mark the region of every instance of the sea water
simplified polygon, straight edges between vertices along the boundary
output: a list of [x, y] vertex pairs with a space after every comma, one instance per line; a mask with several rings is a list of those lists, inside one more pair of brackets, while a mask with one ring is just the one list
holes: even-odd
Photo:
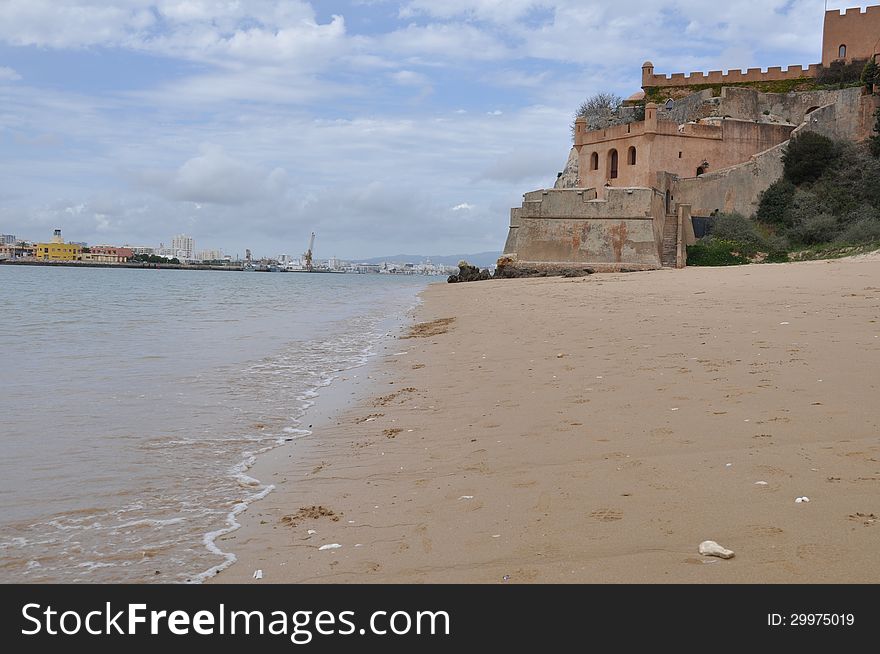
[[365, 363], [417, 302], [417, 293], [434, 279], [416, 276], [229, 272], [0, 266], [0, 582], [197, 582], [235, 559], [219, 547], [217, 537], [236, 527], [236, 515], [272, 489], [246, 474], [255, 456], [294, 438], [308, 437], [307, 411], [330, 382]]

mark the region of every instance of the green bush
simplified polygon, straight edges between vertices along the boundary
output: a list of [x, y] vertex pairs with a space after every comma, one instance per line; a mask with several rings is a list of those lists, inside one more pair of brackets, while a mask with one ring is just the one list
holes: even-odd
[[838, 221], [833, 215], [820, 212], [815, 212], [802, 216], [789, 232], [790, 237], [798, 244], [807, 245], [816, 245], [835, 241], [840, 232]]
[[749, 259], [742, 254], [742, 244], [722, 239], [708, 237], [699, 241], [693, 245], [687, 246], [687, 265], [692, 266], [716, 266], [739, 265], [749, 263]]
[[[844, 256], [852, 251], [880, 242], [880, 152], [874, 157], [870, 146], [844, 142], [835, 142], [816, 134], [804, 133], [791, 141], [784, 156], [785, 176], [764, 190], [754, 217], [758, 225], [752, 228], [740, 218], [738, 224], [732, 220], [718, 232], [713, 230], [716, 237], [744, 244], [741, 254], [752, 256], [749, 248], [753, 246], [760, 252], [768, 252], [765, 261], [785, 261], [793, 248], [798, 249], [795, 258], [818, 258], [822, 256]], [[880, 151], [880, 124], [878, 124], [877, 147]], [[760, 226], [772, 232], [765, 235]]]
[[714, 239], [736, 243], [740, 246], [744, 255], [752, 256], [759, 251], [767, 251], [767, 239], [759, 232], [755, 222], [739, 214], [719, 214], [712, 224], [711, 234]]
[[776, 235], [769, 238], [767, 244], [767, 256], [765, 261], [771, 263], [776, 263], [787, 262], [789, 259], [790, 243], [788, 237], [781, 235]]
[[863, 59], [849, 62], [841, 61], [834, 61], [828, 66], [821, 69], [816, 79], [818, 84], [826, 86], [836, 86], [841, 89], [854, 84], [859, 84], [866, 61]]
[[757, 220], [766, 224], [778, 226], [791, 226], [791, 219], [788, 213], [792, 203], [796, 188], [794, 184], [783, 178], [770, 185], [761, 195], [756, 216]]
[[830, 139], [814, 132], [805, 132], [791, 139], [783, 155], [784, 177], [795, 185], [813, 181], [819, 178], [825, 171], [840, 155], [840, 146]]
[[852, 244], [859, 244], [876, 242], [880, 242], [880, 219], [876, 220], [869, 219], [850, 224], [841, 234], [838, 239], [839, 243]]

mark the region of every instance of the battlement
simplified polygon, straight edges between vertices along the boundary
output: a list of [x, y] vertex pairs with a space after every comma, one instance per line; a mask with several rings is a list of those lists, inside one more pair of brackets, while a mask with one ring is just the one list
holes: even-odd
[[765, 70], [760, 68], [738, 69], [732, 69], [725, 73], [719, 70], [707, 72], [676, 73], [670, 75], [654, 74], [653, 64], [646, 62], [642, 69], [642, 88], [663, 87], [683, 87], [703, 85], [726, 84], [735, 84], [792, 80], [818, 77], [822, 64], [813, 64], [806, 67], [799, 65], [792, 65], [784, 69], [780, 66], [770, 67]]
[[[646, 131], [646, 121], [640, 121], [593, 130], [576, 130], [575, 137], [575, 145], [581, 145], [601, 142], [603, 141], [643, 135]], [[575, 126], [580, 126], [587, 127], [582, 123]]]
[[851, 20], [863, 17], [867, 14], [874, 16], [880, 15], [880, 5], [876, 5], [863, 8], [853, 7], [842, 10], [827, 10], [825, 14], [825, 20]]
[[847, 9], [843, 12], [835, 9], [825, 12], [823, 35], [822, 62], [824, 66], [828, 66], [833, 62], [840, 61], [849, 62], [867, 59], [880, 53], [880, 4], [861, 9], [857, 7]]
[[[667, 120], [641, 121], [594, 130], [576, 129], [575, 138], [575, 147], [587, 146], [609, 141], [614, 141], [631, 138], [636, 139], [646, 134], [654, 134], [687, 138], [721, 140], [725, 139], [725, 130], [752, 131], [773, 131], [778, 125], [756, 124], [754, 120], [727, 119], [709, 122], [690, 122], [682, 124]], [[581, 121], [576, 127], [585, 127]]]

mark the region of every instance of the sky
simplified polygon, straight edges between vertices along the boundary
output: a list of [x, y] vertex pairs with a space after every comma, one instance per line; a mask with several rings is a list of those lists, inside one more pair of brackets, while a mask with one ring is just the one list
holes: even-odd
[[[626, 98], [639, 89], [642, 62], [650, 58], [658, 74], [820, 62], [824, 0], [618, 0], [610, 3], [575, 0], [286, 0], [0, 0], [0, 232], [45, 241], [57, 227], [69, 241], [156, 246], [183, 232], [194, 237], [197, 248], [267, 256], [302, 253], [315, 230], [317, 257], [357, 258], [399, 253], [450, 254], [502, 249], [511, 207], [519, 205], [525, 192], [551, 186], [569, 155], [571, 117], [579, 102], [598, 91], [612, 91]], [[829, 9], [873, 4], [828, 0]]]

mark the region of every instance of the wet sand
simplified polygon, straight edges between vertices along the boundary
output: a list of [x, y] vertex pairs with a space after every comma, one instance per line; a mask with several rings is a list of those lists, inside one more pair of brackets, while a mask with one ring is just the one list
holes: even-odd
[[[508, 280], [428, 287], [412, 336], [392, 342], [381, 360], [350, 389], [348, 407], [306, 438], [267, 454], [250, 473], [278, 488], [242, 515], [242, 528], [217, 543], [240, 561], [214, 579], [220, 582], [454, 582], [477, 583], [570, 582], [880, 582], [880, 260], [877, 256], [837, 261], [597, 275], [581, 279]], [[731, 561], [699, 556], [698, 544], [709, 538], [737, 552]]]

